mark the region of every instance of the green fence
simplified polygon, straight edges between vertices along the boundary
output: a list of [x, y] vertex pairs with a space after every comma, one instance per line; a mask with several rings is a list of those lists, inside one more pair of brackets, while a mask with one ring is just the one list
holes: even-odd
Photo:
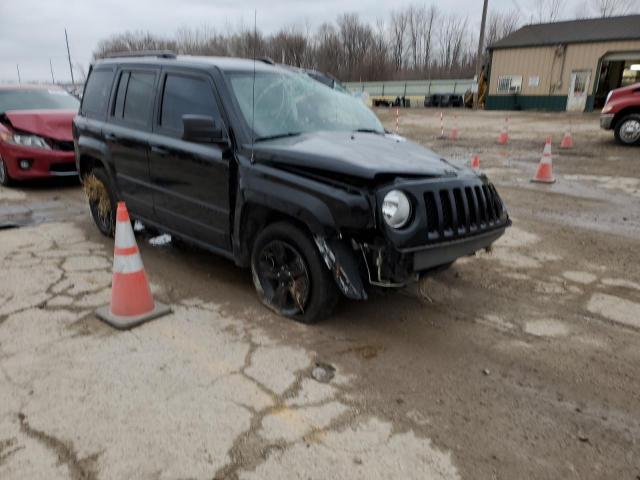
[[423, 97], [434, 94], [455, 94], [464, 95], [465, 92], [471, 89], [472, 79], [454, 79], [452, 80], [427, 80], [405, 81], [363, 82], [349, 82], [345, 83], [346, 88], [352, 92], [365, 92], [371, 97]]

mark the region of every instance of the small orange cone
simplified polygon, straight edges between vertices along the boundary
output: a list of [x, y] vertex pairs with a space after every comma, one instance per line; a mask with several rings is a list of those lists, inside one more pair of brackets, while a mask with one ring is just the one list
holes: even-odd
[[142, 261], [137, 245], [127, 209], [124, 202], [119, 202], [117, 206], [113, 272], [112, 279], [112, 296], [110, 306], [102, 307], [96, 311], [96, 315], [105, 322], [118, 329], [127, 329], [136, 326], [170, 312], [170, 308], [158, 302], [154, 302]]
[[450, 132], [449, 139], [453, 141], [457, 140], [458, 138], [459, 131], [457, 125], [457, 118], [458, 117], [454, 116], [454, 125]]
[[563, 137], [561, 141], [560, 148], [564, 149], [568, 149], [573, 147], [573, 141], [571, 133], [569, 129], [566, 129], [564, 133]]
[[471, 161], [471, 168], [475, 170], [479, 170], [480, 168], [480, 159], [479, 155], [475, 154], [477, 155], [473, 155]]
[[531, 180], [532, 182], [545, 183], [549, 184], [555, 182], [552, 171], [552, 159], [551, 148], [552, 138], [550, 135], [546, 140], [546, 141], [542, 156], [537, 169], [535, 176]]
[[508, 117], [507, 117], [498, 138], [497, 143], [503, 145], [507, 144], [509, 140], [508, 129]]

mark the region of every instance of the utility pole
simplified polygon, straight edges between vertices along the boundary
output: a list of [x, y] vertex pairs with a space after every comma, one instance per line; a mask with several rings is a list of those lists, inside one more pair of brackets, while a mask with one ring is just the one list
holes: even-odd
[[50, 69], [51, 73], [52, 83], [55, 84], [55, 80], [53, 70], [51, 58], [50, 59]]
[[17, 73], [18, 77], [18, 83], [21, 84], [21, 79], [19, 67], [19, 64], [16, 64]]
[[68, 58], [72, 84], [75, 84], [74, 78], [72, 65], [69, 47], [67, 31], [65, 27], [65, 37], [67, 50], [68, 54]]
[[475, 91], [473, 95], [473, 106], [474, 110], [478, 108], [479, 88], [480, 73], [481, 67], [484, 40], [486, 19], [488, 4], [488, 0], [484, 0], [479, 40], [476, 63], [475, 75], [476, 87]]

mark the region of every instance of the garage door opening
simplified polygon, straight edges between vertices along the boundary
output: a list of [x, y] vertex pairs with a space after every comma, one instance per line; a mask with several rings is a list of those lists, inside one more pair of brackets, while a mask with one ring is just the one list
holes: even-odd
[[599, 80], [594, 100], [594, 109], [599, 109], [603, 107], [606, 101], [606, 97], [611, 90], [640, 82], [640, 52], [626, 52], [606, 55], [601, 62]]

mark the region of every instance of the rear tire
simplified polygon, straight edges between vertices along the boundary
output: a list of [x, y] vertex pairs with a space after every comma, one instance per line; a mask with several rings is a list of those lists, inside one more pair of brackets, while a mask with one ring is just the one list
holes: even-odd
[[263, 304], [278, 314], [306, 324], [315, 323], [327, 316], [332, 312], [339, 298], [339, 293], [334, 279], [309, 235], [288, 222], [279, 222], [267, 226], [257, 237], [252, 248], [251, 265], [253, 281], [259, 297]]
[[115, 232], [116, 210], [117, 201], [108, 177], [104, 169], [100, 168], [93, 168], [84, 178], [85, 193], [87, 193], [91, 215], [99, 231], [104, 235], [108, 237], [113, 237]]
[[626, 146], [639, 145], [640, 143], [640, 114], [632, 113], [621, 118], [616, 124], [614, 132], [616, 140], [622, 145]]
[[5, 163], [2, 157], [0, 155], [0, 185], [7, 187], [11, 185], [12, 184], [12, 180], [10, 176]]

